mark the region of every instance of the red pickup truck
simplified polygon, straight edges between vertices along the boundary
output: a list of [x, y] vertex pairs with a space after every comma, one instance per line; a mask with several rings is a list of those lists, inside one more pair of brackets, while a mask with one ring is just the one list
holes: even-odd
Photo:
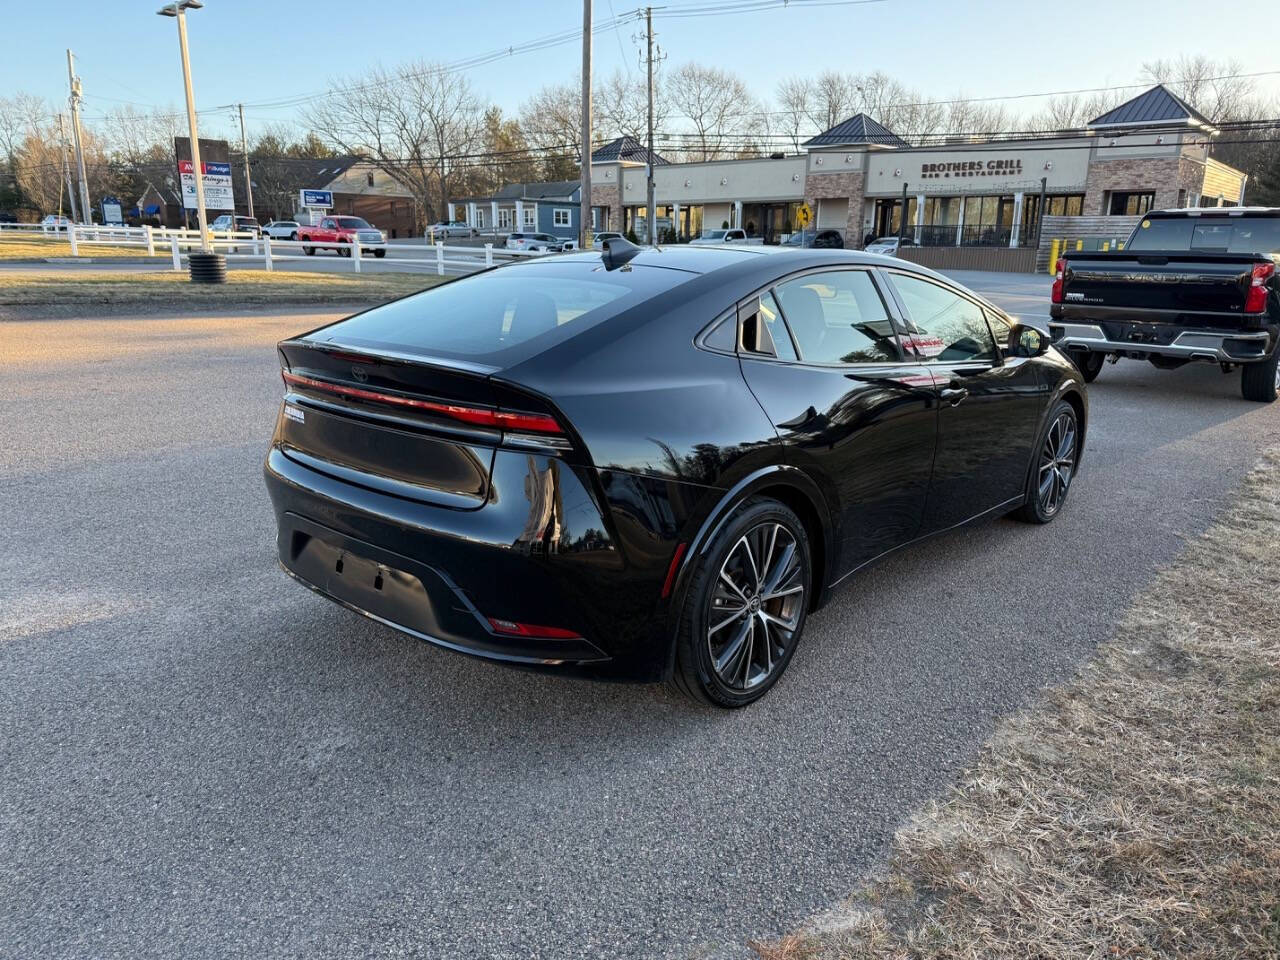
[[351, 246], [339, 247], [334, 244], [359, 244], [362, 254], [370, 253], [379, 258], [386, 257], [385, 240], [382, 233], [362, 218], [353, 216], [326, 216], [316, 225], [299, 224], [298, 239], [305, 245], [301, 248], [306, 255], [313, 255], [317, 249], [333, 249], [343, 256], [351, 256]]

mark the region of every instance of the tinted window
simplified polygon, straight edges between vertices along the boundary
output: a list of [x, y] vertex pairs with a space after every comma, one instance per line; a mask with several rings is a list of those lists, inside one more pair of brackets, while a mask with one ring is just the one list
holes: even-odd
[[928, 361], [950, 362], [997, 359], [994, 341], [985, 321], [983, 311], [976, 304], [936, 283], [910, 276], [893, 273], [891, 280], [903, 300], [910, 318], [919, 333], [914, 339], [917, 348]]
[[[548, 263], [506, 268], [461, 279], [369, 310], [313, 333], [314, 338], [370, 347], [469, 358], [483, 357], [499, 363], [535, 353], [536, 349], [515, 349], [537, 337], [559, 330], [569, 337], [641, 301], [657, 295], [690, 278], [690, 274], [665, 269], [639, 268], [626, 272], [595, 272], [590, 263]], [[559, 341], [551, 336], [545, 345]]]
[[1244, 217], [1186, 217], [1182, 218], [1154, 218], [1143, 220], [1133, 234], [1127, 249], [1135, 251], [1195, 251], [1237, 253], [1280, 253], [1280, 218]]
[[371, 227], [363, 218], [355, 217], [342, 217], [337, 219], [340, 226], [346, 229], [363, 229]]
[[779, 284], [775, 289], [784, 314], [794, 336], [802, 360], [814, 363], [856, 363], [896, 361], [900, 359], [891, 322], [869, 272], [856, 270], [843, 270], [810, 274]]

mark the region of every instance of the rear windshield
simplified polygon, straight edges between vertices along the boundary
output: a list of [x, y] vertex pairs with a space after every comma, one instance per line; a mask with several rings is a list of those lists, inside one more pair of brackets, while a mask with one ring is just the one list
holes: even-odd
[[363, 347], [434, 356], [462, 358], [504, 366], [518, 361], [665, 291], [695, 275], [678, 270], [640, 267], [633, 270], [606, 272], [594, 258], [590, 261], [523, 264], [466, 277], [375, 308], [314, 332], [311, 338]]
[[723, 230], [714, 230], [712, 231], [707, 231], [702, 234], [703, 239], [717, 240], [722, 239], [726, 236], [727, 231]]
[[355, 217], [338, 217], [337, 221], [340, 227], [351, 229], [361, 229], [370, 228], [370, 226], [363, 218]]
[[1132, 251], [1207, 252], [1248, 254], [1255, 253], [1271, 254], [1280, 253], [1280, 218], [1248, 217], [1180, 217], [1167, 219], [1159, 218], [1144, 219], [1135, 230], [1127, 249]]

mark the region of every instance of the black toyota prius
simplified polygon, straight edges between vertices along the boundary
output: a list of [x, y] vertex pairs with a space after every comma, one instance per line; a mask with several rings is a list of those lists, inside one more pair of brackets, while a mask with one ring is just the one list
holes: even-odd
[[1049, 522], [1062, 510], [1080, 463], [1088, 406], [1081, 375], [1037, 333], [943, 276], [901, 260], [847, 251], [636, 247], [616, 239], [604, 251], [536, 259], [454, 280], [279, 343], [285, 393], [264, 470], [278, 523], [279, 562], [295, 580], [359, 613], [433, 644], [507, 663], [637, 681], [667, 680], [695, 698], [731, 708], [751, 703], [776, 683], [797, 648], [807, 620], [835, 586], [889, 551], [976, 519], [1010, 513], [1035, 524]]

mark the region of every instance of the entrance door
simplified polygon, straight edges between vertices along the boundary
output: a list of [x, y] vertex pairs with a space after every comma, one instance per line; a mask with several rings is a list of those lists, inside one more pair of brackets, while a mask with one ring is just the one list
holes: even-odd
[[[942, 530], [1017, 499], [1024, 493], [1045, 394], [1036, 366], [1024, 358], [1008, 356], [997, 346], [983, 307], [949, 285], [914, 274], [887, 272], [913, 328], [912, 334], [940, 393], [938, 444], [922, 532]], [[1000, 325], [1004, 342], [1008, 342], [1006, 321], [993, 315]]]

